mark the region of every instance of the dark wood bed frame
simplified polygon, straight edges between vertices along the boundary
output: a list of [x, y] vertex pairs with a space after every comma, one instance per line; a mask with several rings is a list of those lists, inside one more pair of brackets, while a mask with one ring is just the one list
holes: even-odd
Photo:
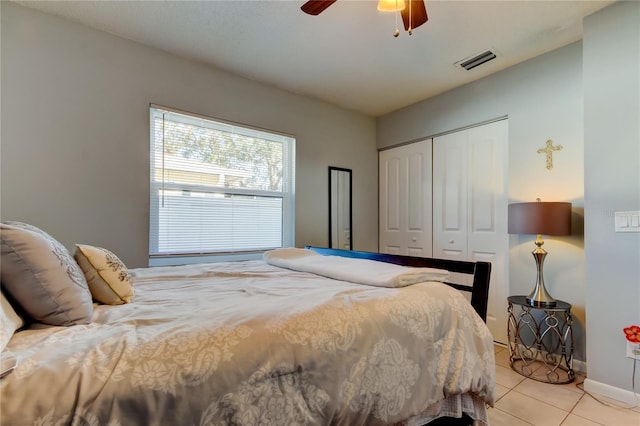
[[471, 304], [482, 319], [486, 322], [491, 263], [479, 261], [475, 262], [469, 261], [463, 261], [429, 258], [358, 251], [317, 247], [313, 246], [304, 247], [320, 254], [374, 260], [407, 266], [418, 267], [428, 267], [432, 268], [445, 269], [451, 272], [473, 275], [473, 283], [471, 287], [459, 284], [447, 282], [447, 284], [459, 290], [471, 293]]

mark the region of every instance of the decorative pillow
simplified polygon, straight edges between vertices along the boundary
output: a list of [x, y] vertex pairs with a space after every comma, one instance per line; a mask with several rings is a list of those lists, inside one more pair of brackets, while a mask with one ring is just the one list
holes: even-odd
[[5, 296], [4, 293], [0, 292], [0, 303], [1, 307], [0, 316], [0, 352], [2, 352], [7, 345], [14, 333], [24, 325], [24, 321], [15, 311]]
[[26, 314], [36, 321], [50, 325], [63, 326], [89, 323], [93, 314], [93, 303], [87, 283], [81, 270], [65, 247], [47, 233], [34, 226], [18, 222], [6, 222], [0, 224], [1, 238], [1, 257], [2, 265], [0, 277], [4, 289]]
[[84, 273], [94, 300], [104, 304], [115, 305], [127, 303], [131, 302], [134, 295], [134, 291], [130, 283], [130, 276], [126, 267], [120, 259], [110, 251], [103, 248], [86, 245], [76, 244], [76, 250], [74, 256], [77, 262]]

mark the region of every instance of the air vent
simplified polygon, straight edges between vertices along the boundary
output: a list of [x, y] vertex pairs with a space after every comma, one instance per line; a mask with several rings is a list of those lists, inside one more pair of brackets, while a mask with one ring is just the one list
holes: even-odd
[[469, 58], [466, 58], [460, 61], [456, 62], [456, 65], [467, 70], [470, 70], [478, 66], [483, 64], [496, 58], [496, 54], [490, 50], [488, 50], [473, 56]]

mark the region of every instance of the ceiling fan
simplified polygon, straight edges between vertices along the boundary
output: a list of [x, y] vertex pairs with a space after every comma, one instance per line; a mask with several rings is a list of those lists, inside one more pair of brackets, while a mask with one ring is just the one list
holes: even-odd
[[[380, 0], [378, 7], [379, 10], [392, 11], [400, 10], [405, 30], [411, 34], [412, 30], [427, 22], [428, 18], [425, 5], [424, 0]], [[301, 10], [306, 13], [312, 15], [318, 15], [338, 0], [309, 0], [301, 6]], [[397, 37], [400, 32], [396, 29], [393, 36]], [[384, 8], [383, 3], [386, 3], [389, 8]]]

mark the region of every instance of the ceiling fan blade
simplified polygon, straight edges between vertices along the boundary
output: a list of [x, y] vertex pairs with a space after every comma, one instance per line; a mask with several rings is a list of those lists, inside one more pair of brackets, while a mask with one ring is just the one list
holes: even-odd
[[405, 0], [406, 2], [405, 8], [401, 12], [405, 30], [414, 29], [427, 22], [428, 18], [425, 5], [423, 0]]
[[301, 10], [306, 13], [312, 15], [318, 15], [334, 3], [337, 0], [309, 0], [301, 6]]

